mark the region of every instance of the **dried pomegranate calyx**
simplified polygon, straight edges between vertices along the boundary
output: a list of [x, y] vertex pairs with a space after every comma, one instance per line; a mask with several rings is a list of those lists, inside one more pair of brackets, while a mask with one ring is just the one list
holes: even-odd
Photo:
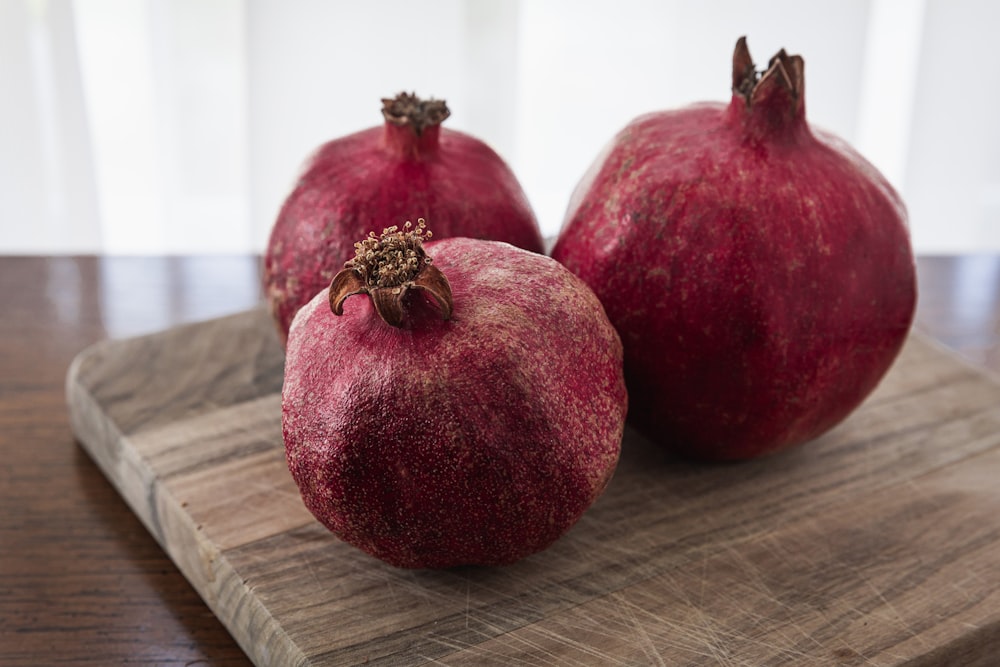
[[397, 126], [410, 126], [416, 135], [420, 136], [426, 128], [436, 126], [449, 117], [450, 112], [444, 100], [423, 100], [413, 93], [400, 92], [395, 98], [382, 98], [383, 107], [382, 112], [385, 120]]
[[402, 328], [405, 318], [406, 309], [404, 300], [409, 289], [425, 290], [437, 303], [444, 319], [449, 319], [453, 309], [451, 288], [446, 277], [432, 262], [423, 247], [423, 242], [430, 239], [432, 235], [421, 217], [415, 227], [408, 221], [400, 228], [396, 226], [385, 228], [380, 236], [371, 231], [368, 237], [355, 244], [355, 255], [333, 279], [329, 289], [329, 301], [332, 312], [339, 316], [343, 314], [343, 303], [347, 297], [357, 294], [368, 294], [377, 312], [387, 324]]
[[789, 55], [783, 48], [769, 60], [767, 69], [759, 72], [755, 68], [744, 36], [737, 41], [733, 57], [733, 79], [732, 86], [734, 94], [743, 97], [748, 107], [774, 92], [775, 87], [780, 87], [787, 95], [794, 106], [800, 104], [804, 89], [804, 61], [800, 55]]
[[367, 238], [355, 244], [355, 257], [347, 263], [360, 273], [369, 287], [396, 287], [413, 279], [425, 263], [431, 263], [423, 248], [423, 242], [432, 238], [432, 233], [426, 229], [426, 222], [421, 217], [415, 228], [408, 220], [401, 231], [396, 225], [383, 229], [381, 236], [377, 237], [374, 232], [370, 232]]

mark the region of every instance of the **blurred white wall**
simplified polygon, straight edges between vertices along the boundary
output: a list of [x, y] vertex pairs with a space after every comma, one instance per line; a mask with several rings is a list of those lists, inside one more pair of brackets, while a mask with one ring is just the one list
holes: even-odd
[[103, 236], [99, 216], [90, 129], [87, 125], [83, 91], [79, 72], [77, 33], [72, 6], [65, 2], [49, 5], [21, 0], [0, 0], [0, 252], [83, 252], [101, 249]]
[[848, 139], [881, 169], [909, 203], [914, 246], [921, 253], [1000, 251], [1000, 127], [989, 118], [1000, 97], [1000, 71], [990, 65], [991, 32], [1000, 24], [1000, 4], [984, 0], [439, 0], [428, 4], [389, 0], [0, 0], [0, 218], [0, 254], [90, 252], [145, 254], [260, 252], [272, 222], [304, 159], [322, 142], [381, 122], [379, 98], [405, 90], [448, 100], [453, 115], [446, 124], [485, 139], [509, 162], [523, 184], [547, 235], [557, 233], [571, 189], [605, 141], [637, 114], [701, 100], [728, 100], [732, 44], [745, 33], [758, 64], [782, 47], [805, 56], [809, 120]]

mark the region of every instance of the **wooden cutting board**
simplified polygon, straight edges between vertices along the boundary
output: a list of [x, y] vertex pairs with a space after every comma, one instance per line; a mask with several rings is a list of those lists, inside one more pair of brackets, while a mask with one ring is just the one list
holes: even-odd
[[103, 342], [81, 353], [68, 372], [67, 389], [73, 428], [79, 440], [256, 665], [440, 665], [995, 665], [1000, 657], [1000, 385], [915, 333], [879, 390], [838, 429], [799, 449], [756, 462], [716, 467], [675, 461], [634, 433], [626, 433], [620, 465], [606, 493], [562, 540], [545, 552], [508, 567], [423, 571], [396, 570], [338, 541], [309, 515], [285, 466], [279, 425], [283, 355], [263, 309], [138, 338]]

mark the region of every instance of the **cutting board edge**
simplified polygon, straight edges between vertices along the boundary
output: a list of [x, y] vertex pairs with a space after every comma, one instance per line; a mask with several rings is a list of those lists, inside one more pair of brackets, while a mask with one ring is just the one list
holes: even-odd
[[[215, 548], [184, 510], [181, 503], [170, 493], [142, 458], [125, 456], [124, 437], [116, 424], [97, 409], [97, 402], [80, 379], [80, 373], [85, 365], [101, 355], [115, 341], [102, 341], [85, 349], [74, 358], [67, 372], [66, 389], [71, 429], [76, 440], [167, 555], [256, 666], [277, 664], [305, 666], [311, 663], [293, 641], [254, 643], [243, 642], [239, 628], [251, 629], [244, 636], [260, 638], [286, 634], [285, 630], [272, 615], [260, 599], [252, 595], [237, 595], [237, 588], [246, 586], [224, 553]], [[125, 486], [122, 466], [136, 471], [141, 479], [151, 480], [151, 493], [137, 494]], [[276, 655], [266, 649], [270, 646], [296, 649], [284, 655]], [[250, 597], [250, 608], [245, 602], [234, 605], [222, 604], [229, 597], [245, 600]], [[165, 536], [168, 529], [177, 541], [173, 547]], [[102, 448], [101, 442], [112, 444]], [[91, 411], [81, 406], [93, 406]]]
[[[67, 374], [67, 392], [75, 392], [76, 401], [70, 400], [72, 428], [83, 448], [98, 465], [112, 484], [245, 652], [258, 665], [271, 664], [281, 658], [267, 652], [267, 646], [257, 646], [251, 639], [241, 640], [239, 630], [248, 630], [246, 637], [275, 636], [290, 637], [283, 627], [277, 623], [261, 600], [256, 598], [248, 604], [242, 599], [236, 610], [228, 610], [221, 601], [244, 596], [240, 594], [252, 590], [241, 578], [225, 554], [209, 543], [176, 498], [169, 494], [160, 480], [152, 476], [151, 466], [138, 455], [123, 459], [122, 452], [128, 450], [129, 439], [123, 436], [117, 423], [101, 411], [97, 400], [79, 376], [81, 367], [89, 361], [98, 361], [110, 346], [123, 341], [111, 341], [98, 343], [78, 355]], [[1000, 380], [921, 332], [912, 330], [912, 335], [993, 383], [1000, 385]], [[147, 495], [132, 499], [127, 494], [121, 478], [126, 472], [137, 473], [141, 478], [155, 483]], [[313, 664], [299, 648], [289, 641], [283, 643], [289, 656], [278, 664], [305, 665]], [[187, 542], [178, 554], [166, 545], [166, 536], [174, 534], [169, 526], [183, 526], [190, 532], [182, 536]], [[945, 648], [968, 651], [971, 640], [960, 638]], [[155, 337], [196, 325], [183, 325], [158, 333], [142, 335], [135, 338]], [[73, 409], [78, 402], [86, 407]], [[102, 436], [105, 440], [103, 451], [100, 445]]]
[[987, 379], [1000, 388], [1000, 373], [990, 368], [976, 362], [972, 359], [945, 344], [918, 326], [914, 325], [908, 334], [908, 338], [913, 337], [918, 339], [925, 344], [933, 348], [938, 352], [947, 356], [965, 368]]

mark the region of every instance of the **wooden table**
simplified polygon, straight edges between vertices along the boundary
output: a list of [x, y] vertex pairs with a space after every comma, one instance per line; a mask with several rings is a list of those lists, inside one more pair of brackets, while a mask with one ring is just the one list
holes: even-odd
[[[249, 661], [85, 453], [75, 443], [68, 424], [64, 388], [67, 366], [78, 351], [101, 338], [122, 338], [245, 310], [259, 303], [259, 259], [251, 256], [170, 258], [0, 257], [0, 550], [0, 665], [76, 664], [249, 665]], [[956, 350], [981, 367], [1000, 373], [1000, 256], [919, 259], [921, 297], [917, 327]]]

